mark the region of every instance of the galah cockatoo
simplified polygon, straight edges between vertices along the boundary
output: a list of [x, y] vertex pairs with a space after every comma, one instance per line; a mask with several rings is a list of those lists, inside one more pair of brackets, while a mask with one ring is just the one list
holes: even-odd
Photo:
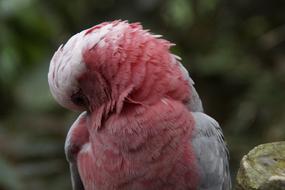
[[114, 21], [100, 24], [72, 36], [65, 45], [61, 45], [54, 55], [51, 61], [48, 76], [49, 85], [52, 95], [60, 105], [69, 109], [83, 111], [70, 129], [66, 138], [65, 149], [66, 156], [70, 166], [73, 190], [229, 190], [231, 186], [228, 159], [228, 153], [220, 126], [216, 121], [204, 113], [200, 99], [195, 89], [194, 84], [187, 71], [180, 62], [180, 58], [170, 53], [169, 49], [173, 44], [143, 29], [139, 23], [130, 24], [125, 21]]

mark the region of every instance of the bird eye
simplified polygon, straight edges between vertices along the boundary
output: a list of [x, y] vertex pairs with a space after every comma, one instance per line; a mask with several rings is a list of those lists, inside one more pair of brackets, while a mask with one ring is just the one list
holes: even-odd
[[89, 104], [88, 98], [85, 96], [81, 90], [79, 90], [79, 91], [71, 95], [71, 100], [74, 104], [78, 106], [85, 107]]

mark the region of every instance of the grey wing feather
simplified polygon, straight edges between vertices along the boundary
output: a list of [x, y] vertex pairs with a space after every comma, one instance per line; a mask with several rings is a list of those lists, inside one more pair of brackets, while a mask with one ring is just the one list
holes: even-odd
[[203, 113], [195, 112], [193, 115], [196, 123], [195, 128], [193, 134], [192, 145], [198, 161], [198, 165], [201, 179], [200, 183], [199, 190], [231, 190], [231, 181], [228, 162], [229, 156], [228, 152], [221, 129], [218, 123], [212, 118]]
[[191, 98], [187, 106], [188, 106], [189, 109], [194, 112], [203, 112], [203, 108], [201, 100], [195, 88], [194, 87], [194, 83], [192, 84], [190, 84], [191, 90]]
[[76, 160], [76, 156], [73, 152], [73, 149], [77, 147], [73, 147], [70, 142], [71, 140], [71, 138], [70, 131], [72, 131], [73, 127], [72, 126], [68, 134], [65, 143], [65, 152], [66, 158], [69, 163], [71, 176], [72, 188], [74, 190], [84, 190], [84, 187], [80, 176], [79, 173]]
[[72, 162], [70, 162], [70, 168], [71, 176], [72, 186], [73, 190], [84, 190], [84, 187], [81, 179], [79, 173], [77, 166], [77, 164]]
[[194, 81], [193, 81], [185, 67], [178, 61], [177, 62], [178, 66], [179, 64], [180, 69], [182, 72], [185, 78], [188, 82], [188, 84], [191, 89], [191, 95], [190, 100], [187, 104], [188, 109], [194, 112], [203, 112], [203, 108], [201, 100], [195, 88], [194, 87]]

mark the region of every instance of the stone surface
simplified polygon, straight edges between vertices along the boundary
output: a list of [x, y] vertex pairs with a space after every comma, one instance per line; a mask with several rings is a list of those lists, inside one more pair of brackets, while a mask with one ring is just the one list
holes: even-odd
[[244, 156], [241, 162], [239, 170], [237, 176], [237, 182], [236, 189], [239, 190], [285, 190], [285, 141], [277, 142], [265, 144], [260, 145], [251, 150], [248, 154]]

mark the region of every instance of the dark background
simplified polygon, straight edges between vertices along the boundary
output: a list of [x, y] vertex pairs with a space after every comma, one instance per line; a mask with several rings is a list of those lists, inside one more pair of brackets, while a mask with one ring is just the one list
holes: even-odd
[[109, 0], [100, 1], [92, 0], [72, 0], [68, 1], [58, 0], [0, 0], [0, 184], [0, 190], [64, 190], [71, 189], [67, 163], [64, 157], [63, 145], [67, 131], [78, 114], [61, 108], [52, 98], [48, 88], [47, 77], [49, 62], [53, 54], [60, 44], [64, 42], [74, 34], [101, 22], [117, 19], [128, 20], [132, 22], [140, 22], [154, 33], [161, 34], [167, 39], [177, 44], [171, 50], [183, 58], [183, 63], [187, 68], [196, 83], [196, 87], [203, 101], [206, 112], [217, 120], [223, 128], [230, 151], [232, 176], [235, 176], [238, 165], [243, 155], [255, 146], [262, 143], [285, 140], [285, 34], [285, 0], [235, 0], [231, 1], [223, 0], [143, 0], [121, 1]]

